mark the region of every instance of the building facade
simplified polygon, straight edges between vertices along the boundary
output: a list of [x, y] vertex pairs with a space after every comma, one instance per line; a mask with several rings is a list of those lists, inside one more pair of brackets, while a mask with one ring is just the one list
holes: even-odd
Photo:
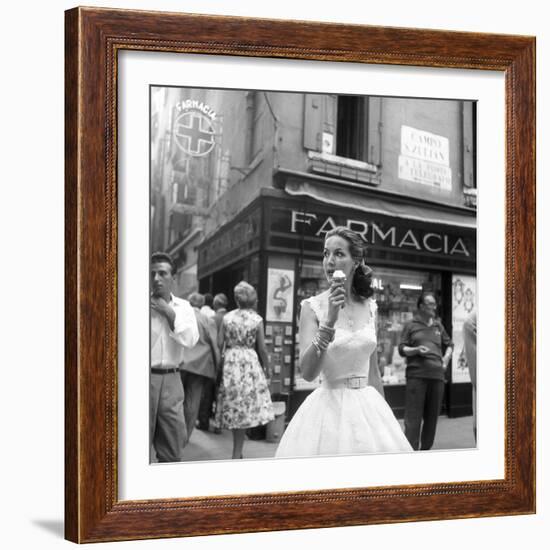
[[152, 248], [167, 250], [177, 260], [179, 293], [184, 296], [194, 290], [231, 295], [233, 286], [243, 278], [258, 288], [258, 310], [265, 320], [266, 340], [274, 373], [271, 383], [272, 395], [286, 401], [289, 417], [318, 382], [305, 382], [300, 371], [297, 329], [301, 300], [328, 287], [322, 269], [323, 236], [333, 227], [343, 224], [358, 233], [367, 245], [369, 265], [374, 269], [374, 285], [378, 308], [378, 353], [387, 399], [399, 417], [404, 407], [404, 361], [396, 351], [402, 325], [412, 317], [421, 290], [433, 290], [439, 298], [442, 322], [457, 342], [448, 379], [445, 409], [452, 416], [471, 412], [470, 383], [462, 354], [461, 321], [475, 305], [476, 279], [476, 181], [475, 102], [230, 90], [152, 88], [151, 116]]

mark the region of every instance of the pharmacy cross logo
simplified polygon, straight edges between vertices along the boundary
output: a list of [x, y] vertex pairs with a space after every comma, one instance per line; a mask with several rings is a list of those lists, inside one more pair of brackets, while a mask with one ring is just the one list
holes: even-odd
[[183, 112], [175, 121], [174, 130], [174, 134], [177, 145], [187, 154], [196, 157], [205, 156], [209, 154], [215, 145], [215, 134], [211, 119], [201, 112], [192, 110]]

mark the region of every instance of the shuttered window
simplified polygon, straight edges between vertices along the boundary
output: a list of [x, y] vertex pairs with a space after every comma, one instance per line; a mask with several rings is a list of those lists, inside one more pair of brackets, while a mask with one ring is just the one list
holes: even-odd
[[380, 118], [381, 98], [356, 96], [338, 96], [337, 117], [336, 155], [370, 163], [380, 165]]
[[[329, 153], [342, 157], [370, 163], [378, 166], [381, 162], [380, 150], [381, 140], [381, 115], [382, 99], [378, 97], [356, 96], [346, 95], [336, 96], [317, 94], [304, 94], [304, 148], [314, 151]], [[323, 142], [327, 137], [334, 143], [331, 150]]]
[[338, 96], [337, 119], [336, 154], [339, 156], [367, 162], [368, 146], [368, 98], [353, 96]]

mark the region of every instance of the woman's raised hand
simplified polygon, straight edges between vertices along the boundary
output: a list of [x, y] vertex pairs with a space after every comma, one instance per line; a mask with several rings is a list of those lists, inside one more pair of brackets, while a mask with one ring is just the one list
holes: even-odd
[[333, 281], [330, 288], [328, 300], [328, 306], [327, 323], [332, 327], [336, 322], [341, 308], [345, 305], [346, 293], [343, 281]]

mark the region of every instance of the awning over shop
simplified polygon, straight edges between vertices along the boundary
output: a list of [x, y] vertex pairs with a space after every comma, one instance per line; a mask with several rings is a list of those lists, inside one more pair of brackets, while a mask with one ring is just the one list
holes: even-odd
[[402, 199], [396, 200], [369, 190], [349, 188], [341, 186], [332, 185], [328, 183], [290, 177], [284, 182], [284, 190], [291, 196], [307, 196], [324, 203], [336, 206], [350, 208], [367, 212], [430, 223], [476, 229], [476, 217], [472, 214], [458, 212], [453, 209], [443, 209], [437, 205], [423, 204], [413, 200], [407, 201]]

